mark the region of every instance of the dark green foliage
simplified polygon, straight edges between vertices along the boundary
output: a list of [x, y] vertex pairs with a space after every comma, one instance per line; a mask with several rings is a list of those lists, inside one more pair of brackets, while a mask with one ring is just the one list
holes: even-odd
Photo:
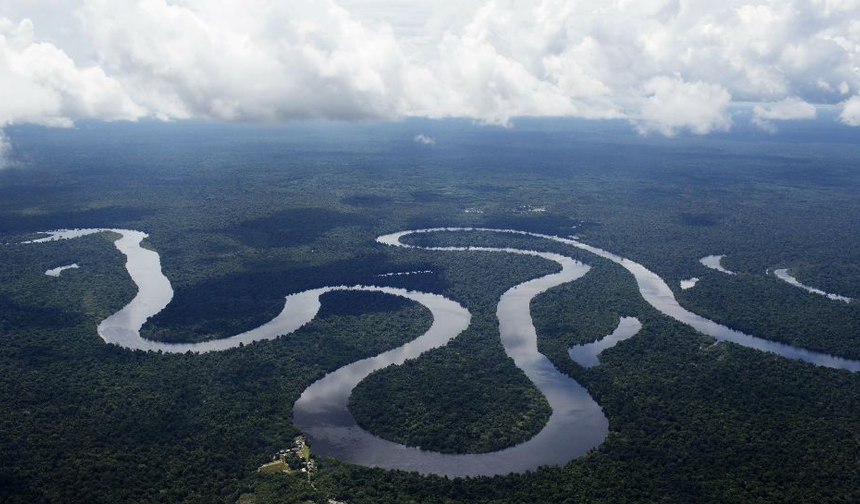
[[380, 207], [390, 205], [393, 200], [387, 197], [371, 194], [359, 194], [350, 196], [341, 199], [341, 202], [347, 205], [359, 207]]
[[[567, 352], [571, 346], [595, 341], [609, 334], [617, 327], [620, 317], [631, 316], [644, 320], [648, 318], [657, 320], [663, 317], [646, 303], [637, 290], [635, 279], [620, 266], [605, 260], [591, 260], [592, 269], [580, 280], [554, 288], [538, 296], [532, 303], [532, 315], [539, 338], [539, 350], [551, 360], [557, 367], [578, 377], [582, 371], [579, 366], [570, 359]], [[600, 356], [601, 363], [619, 350], [615, 347], [604, 351]], [[632, 345], [632, 341], [623, 341], [619, 345]]]
[[3, 332], [0, 348], [0, 400], [4, 406], [0, 434], [2, 479], [9, 483], [0, 490], [3, 502], [200, 502], [233, 501], [242, 484], [270, 454], [290, 443], [299, 432], [290, 423], [290, 407], [305, 387], [331, 370], [402, 344], [420, 335], [430, 325], [429, 311], [412, 303], [381, 303], [377, 295], [361, 293], [331, 293], [322, 302], [345, 302], [358, 307], [368, 301], [371, 311], [357, 316], [330, 311], [290, 337], [213, 354], [164, 356], [128, 351], [102, 343], [88, 324], [67, 327], [61, 332], [22, 327]]
[[684, 212], [679, 215], [679, 219], [682, 224], [689, 226], [696, 226], [709, 227], [717, 225], [719, 222], [719, 217], [708, 213], [694, 213]]
[[813, 264], [797, 259], [787, 265], [795, 276], [802, 283], [833, 293], [850, 297], [860, 300], [860, 286], [856, 281], [860, 276], [860, 261], [853, 264], [840, 265], [837, 269], [827, 264]]
[[449, 201], [453, 199], [450, 195], [434, 191], [421, 190], [423, 191], [414, 191], [410, 192], [410, 196], [416, 201], [422, 203], [429, 203]]
[[359, 215], [336, 211], [325, 208], [292, 208], [267, 217], [242, 222], [227, 230], [226, 234], [235, 236], [244, 244], [255, 248], [274, 247], [293, 247], [308, 244], [313, 242], [325, 233], [339, 226], [366, 224], [366, 220]]
[[856, 359], [860, 358], [860, 303], [850, 305], [806, 292], [771, 276], [744, 275], [730, 276], [714, 272], [706, 275], [694, 289], [680, 293], [679, 298], [686, 306], [697, 313], [745, 332], [815, 350]]
[[233, 335], [256, 327], [274, 318], [283, 308], [286, 295], [312, 288], [330, 285], [352, 285], [365, 282], [384, 265], [384, 258], [376, 254], [326, 264], [309, 266], [292, 264], [258, 266], [250, 271], [228, 274], [221, 277], [176, 290], [173, 300], [167, 308], [152, 318], [147, 337], [171, 342], [196, 341]]
[[[74, 228], [123, 228], [132, 223], [137, 223], [143, 218], [154, 213], [154, 209], [140, 208], [127, 208], [115, 206], [77, 211], [65, 211], [64, 206], [59, 204], [56, 211], [43, 214], [39, 213], [30, 215], [0, 214], [0, 233], [9, 234], [27, 234], [37, 231], [45, 231]], [[21, 197], [21, 194], [9, 195], [10, 201]]]

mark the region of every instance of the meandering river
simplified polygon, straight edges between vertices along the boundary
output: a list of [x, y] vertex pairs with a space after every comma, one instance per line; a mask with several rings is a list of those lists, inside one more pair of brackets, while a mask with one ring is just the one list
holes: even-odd
[[[405, 231], [378, 237], [377, 242], [391, 246], [438, 251], [507, 253], [540, 257], [559, 264], [561, 271], [515, 285], [501, 296], [497, 308], [501, 340], [507, 354], [545, 396], [553, 410], [547, 425], [531, 439], [519, 445], [492, 453], [454, 455], [427, 451], [384, 440], [360, 428], [346, 407], [353, 388], [372, 371], [391, 365], [397, 365], [447, 343], [467, 328], [472, 315], [458, 303], [439, 295], [371, 285], [321, 287], [286, 296], [283, 310], [274, 319], [252, 330], [223, 339], [183, 344], [164, 343], [142, 338], [139, 332], [147, 320], [170, 304], [174, 292], [168, 279], [163, 274], [158, 253], [140, 246], [147, 234], [133, 230], [99, 228], [53, 231], [46, 236], [26, 243], [43, 243], [110, 231], [120, 235], [114, 246], [126, 256], [126, 267], [139, 292], [124, 308], [101, 322], [96, 331], [104, 341], [130, 349], [174, 353], [219, 351], [291, 334], [317, 316], [322, 293], [340, 290], [381, 292], [410, 299], [430, 309], [434, 320], [428, 331], [411, 342], [376, 356], [343, 366], [310, 385], [293, 406], [294, 423], [309, 435], [316, 452], [358, 464], [452, 476], [497, 475], [530, 470], [547, 464], [563, 464], [599, 445], [607, 434], [608, 422], [600, 407], [580, 384], [558, 370], [537, 349], [537, 338], [530, 314], [530, 303], [537, 295], [553, 287], [576, 280], [588, 272], [588, 266], [561, 254], [509, 248], [469, 247], [421, 247], [402, 243], [403, 236], [424, 233], [475, 231], [515, 234], [550, 240], [583, 250], [621, 265], [633, 275], [645, 300], [663, 313], [713, 337], [782, 356], [832, 368], [860, 371], [860, 362], [814, 352], [740, 333], [681, 308], [665, 281], [640, 264], [570, 238], [506, 229], [470, 228], [437, 228]], [[583, 349], [583, 365], [594, 365], [601, 350], [633, 335], [640, 329], [636, 319], [625, 319], [614, 334]], [[571, 358], [577, 359], [573, 348]]]
[[510, 229], [502, 229], [463, 227], [458, 228], [432, 228], [400, 232], [380, 237], [378, 241], [385, 244], [411, 247], [400, 242], [401, 238], [410, 234], [467, 231], [494, 232], [541, 238], [572, 246], [619, 264], [634, 276], [640, 293], [646, 301], [659, 311], [668, 316], [718, 340], [727, 341], [746, 347], [776, 354], [788, 358], [830, 368], [848, 370], [854, 372], [860, 371], [860, 361], [807, 350], [787, 344], [745, 334], [717, 323], [684, 309], [677, 301], [672, 291], [663, 279], [640, 264], [633, 261], [574, 239]]
[[446, 247], [433, 250], [497, 252], [536, 256], [559, 263], [562, 271], [522, 283], [506, 291], [501, 297], [497, 307], [501, 340], [507, 354], [547, 398], [552, 410], [548, 423], [536, 436], [521, 444], [496, 452], [480, 454], [444, 454], [401, 445], [378, 437], [360, 428], [347, 409], [348, 398], [355, 386], [371, 372], [391, 364], [399, 364], [433, 347], [421, 343], [427, 335], [397, 349], [340, 368], [310, 386], [295, 404], [293, 411], [295, 424], [308, 434], [316, 452], [346, 461], [378, 467], [454, 476], [494, 475], [525, 471], [549, 464], [563, 464], [599, 445], [608, 433], [608, 422], [600, 407], [582, 386], [568, 376], [559, 372], [537, 349], [537, 337], [530, 314], [530, 302], [537, 295], [555, 286], [578, 279], [588, 271], [589, 267], [570, 258], [557, 254], [505, 248], [470, 247], [466, 248]]

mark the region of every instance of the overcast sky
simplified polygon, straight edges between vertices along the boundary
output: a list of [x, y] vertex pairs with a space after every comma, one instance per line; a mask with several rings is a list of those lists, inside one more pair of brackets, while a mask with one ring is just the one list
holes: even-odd
[[18, 122], [70, 127], [78, 119], [114, 120], [207, 118], [225, 121], [276, 122], [308, 118], [367, 119], [464, 117], [491, 124], [506, 124], [514, 116], [560, 116], [626, 119], [636, 131], [671, 136], [683, 131], [700, 134], [731, 129], [733, 122], [728, 106], [734, 102], [755, 102], [753, 122], [764, 130], [775, 131], [780, 121], [815, 118], [817, 103], [838, 106], [845, 124], [860, 126], [860, 0], [693, 1], [683, 0], [435, 0], [0, 0], [0, 128]]

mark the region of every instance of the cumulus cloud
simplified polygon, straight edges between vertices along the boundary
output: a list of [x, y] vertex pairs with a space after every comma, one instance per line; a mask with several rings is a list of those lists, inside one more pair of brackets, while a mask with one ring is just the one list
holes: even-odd
[[686, 82], [679, 78], [661, 76], [649, 80], [642, 87], [642, 94], [637, 114], [630, 119], [640, 133], [646, 133], [655, 131], [671, 137], [683, 130], [688, 130], [698, 134], [706, 134], [715, 130], [724, 131], [730, 128], [731, 120], [726, 110], [731, 98], [730, 94], [719, 85], [697, 82]]
[[801, 119], [814, 119], [817, 115], [817, 111], [814, 105], [803, 101], [795, 97], [792, 97], [773, 103], [755, 105], [753, 108], [753, 114], [752, 123], [765, 130], [771, 132], [775, 132], [776, 128], [772, 121], [800, 120]]
[[0, 127], [22, 122], [68, 127], [75, 119], [207, 118], [225, 121], [281, 121], [311, 118], [355, 120], [407, 117], [462, 117], [505, 126], [515, 116], [560, 116], [627, 119], [637, 131], [671, 136], [683, 132], [702, 134], [731, 128], [730, 103], [757, 102], [752, 121], [771, 129], [775, 121], [814, 117], [813, 103], [843, 104], [842, 123], [857, 125], [860, 83], [860, 2], [856, 0], [725, 0], [721, 2], [665, 0], [470, 0], [466, 2], [417, 0], [409, 5], [388, 0], [293, 0], [71, 0], [50, 5], [70, 11], [52, 17], [79, 20], [72, 32], [40, 33], [20, 14], [32, 9], [34, 19], [41, 19], [38, 5], [22, 0], [0, 0], [0, 8], [15, 15], [17, 20], [0, 19]]
[[426, 136], [423, 134], [417, 134], [413, 139], [414, 142], [417, 143], [424, 145], [435, 145], [435, 139], [431, 137]]
[[[625, 117], [641, 131], [674, 134], [685, 129], [699, 134], [727, 128], [725, 112], [707, 102], [715, 97], [722, 105], [727, 93], [729, 101], [774, 102], [795, 96], [807, 102], [836, 103], [847, 90], [857, 89], [860, 40], [860, 2], [782, 1], [681, 2], [676, 0], [548, 1], [493, 0], [477, 10], [469, 24], [445, 34], [434, 73], [463, 103], [445, 103], [490, 121], [505, 122], [510, 116], [556, 114], [590, 118]], [[656, 105], [666, 102], [669, 86], [684, 93], [671, 108], [661, 114]], [[687, 102], [694, 108], [688, 111], [680, 103]]]
[[860, 95], [857, 95], [842, 103], [842, 110], [839, 117], [842, 122], [850, 126], [860, 126]]
[[0, 17], [0, 97], [0, 125], [24, 122], [55, 126], [69, 126], [74, 119], [95, 118], [107, 120], [136, 119], [146, 114], [146, 110], [134, 103], [117, 80], [108, 76], [99, 66], [79, 67], [60, 49], [49, 43], [35, 42], [33, 23], [26, 19], [16, 24]]
[[298, 0], [287, 2], [256, 0], [190, 0], [171, 2], [163, 0], [120, 1], [112, 0], [88, 0], [78, 14], [103, 66], [119, 78], [140, 103], [158, 117], [171, 118], [204, 117], [228, 121], [273, 121], [321, 117], [339, 119], [385, 118], [403, 114], [404, 89], [413, 77], [392, 31], [388, 26], [365, 27], [348, 12], [330, 0]]

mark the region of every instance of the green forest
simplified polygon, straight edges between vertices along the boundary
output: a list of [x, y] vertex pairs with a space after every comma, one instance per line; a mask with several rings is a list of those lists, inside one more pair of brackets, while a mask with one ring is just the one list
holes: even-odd
[[[503, 477], [449, 478], [363, 467], [319, 456], [313, 479], [255, 471], [302, 432], [292, 423], [292, 405], [306, 387], [333, 370], [411, 341], [430, 327], [430, 311], [412, 302], [384, 294], [343, 292], [325, 294], [318, 317], [290, 336], [206, 355], [133, 352], [102, 342], [96, 324], [134, 298], [135, 289], [110, 233], [36, 245], [18, 245], [40, 231], [80, 227], [109, 227], [145, 230], [175, 291], [172, 303], [144, 325], [143, 336], [167, 342], [193, 342], [229, 336], [266, 323], [281, 311], [286, 295], [326, 285], [375, 284], [443, 294], [472, 313], [472, 325], [447, 345], [373, 374], [357, 386], [348, 407], [360, 426], [386, 439], [445, 453], [483, 453], [515, 445], [539, 433], [551, 412], [545, 398], [503, 352], [495, 311], [500, 294], [517, 284], [558, 270], [556, 264], [537, 258], [485, 252], [443, 252], [387, 247], [374, 242], [381, 233], [435, 226], [478, 226], [508, 228], [570, 236], [636, 261], [663, 277], [686, 309], [750, 334], [844, 357], [860, 358], [860, 302], [840, 303], [804, 292], [766, 272], [789, 267], [803, 283], [860, 299], [860, 198], [859, 145], [781, 140], [752, 143], [726, 137], [662, 140], [579, 131], [576, 126], [491, 128], [458, 121], [432, 123], [415, 120], [393, 126], [329, 125], [303, 129], [169, 124], [157, 129], [145, 124], [75, 130], [9, 129], [28, 167], [0, 170], [0, 502], [9, 504], [86, 503], [355, 503], [846, 503], [860, 502], [860, 375], [803, 363], [713, 340], [659, 313], [641, 298], [632, 275], [608, 260], [542, 240], [491, 233], [442, 233], [404, 239], [415, 244], [519, 247], [563, 253], [592, 266], [586, 276], [537, 296], [531, 306], [541, 353], [584, 386], [609, 418], [609, 436], [599, 447], [567, 464]], [[568, 347], [609, 335], [623, 315], [642, 320], [642, 332], [600, 355], [601, 365], [585, 370], [567, 357]], [[723, 253], [732, 277], [703, 267], [700, 257]], [[432, 127], [437, 149], [416, 146], [411, 137]], [[53, 278], [44, 271], [73, 262], [81, 267]], [[682, 292], [677, 282], [696, 276], [700, 283]], [[378, 276], [408, 270], [427, 274]]]

